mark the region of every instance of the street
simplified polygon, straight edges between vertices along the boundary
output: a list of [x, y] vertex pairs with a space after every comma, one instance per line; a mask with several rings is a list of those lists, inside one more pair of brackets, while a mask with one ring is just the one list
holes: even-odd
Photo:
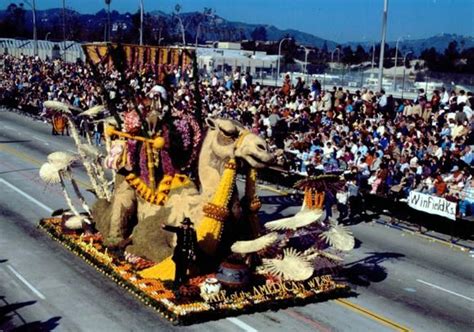
[[[40, 218], [49, 216], [51, 212], [66, 205], [59, 187], [45, 186], [37, 174], [48, 153], [56, 151], [75, 151], [71, 137], [51, 135], [50, 125], [0, 109], [0, 330], [10, 331], [20, 327], [32, 330], [79, 331], [155, 331], [178, 330], [201, 331], [388, 331], [471, 331], [474, 327], [474, 259], [472, 254], [372, 222], [355, 224], [351, 228], [357, 240], [356, 249], [346, 256], [346, 274], [355, 295], [348, 298], [267, 312], [241, 316], [184, 327], [174, 327], [123, 289], [57, 243], [36, 227]], [[263, 205], [263, 213], [288, 215], [297, 211], [297, 206], [284, 207], [276, 200], [265, 199], [270, 203]], [[82, 183], [87, 182], [85, 172], [78, 168], [74, 172]], [[261, 189], [261, 196], [276, 196], [274, 192]]]

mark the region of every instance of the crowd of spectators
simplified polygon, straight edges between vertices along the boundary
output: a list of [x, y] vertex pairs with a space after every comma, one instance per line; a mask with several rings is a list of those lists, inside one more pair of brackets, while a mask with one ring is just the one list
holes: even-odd
[[[315, 174], [319, 171], [344, 173], [354, 180], [359, 188], [376, 195], [405, 198], [414, 190], [459, 202], [459, 215], [474, 214], [474, 180], [472, 174], [474, 159], [473, 113], [474, 99], [471, 92], [439, 90], [428, 95], [422, 88], [415, 99], [397, 100], [383, 91], [374, 92], [364, 88], [356, 91], [347, 91], [339, 86], [324, 90], [316, 79], [308, 85], [300, 77], [294, 85], [287, 75], [282, 87], [267, 87], [253, 82], [250, 74], [237, 71], [221, 77], [218, 73], [201, 72], [199, 86], [203, 116], [220, 116], [237, 120], [254, 132], [266, 138], [276, 157], [276, 164], [286, 172], [296, 173], [302, 176]], [[145, 115], [155, 113], [158, 118], [168, 108], [175, 112], [193, 112], [197, 104], [190, 68], [168, 68], [165, 80], [166, 92], [156, 90], [157, 76], [150, 71], [139, 71], [131, 67], [124, 74], [103, 66], [98, 69], [106, 79], [99, 85], [89, 66], [79, 63], [65, 63], [60, 60], [44, 61], [30, 57], [15, 58], [5, 55], [0, 57], [0, 103], [12, 107], [37, 110], [39, 114], [47, 114], [41, 103], [46, 100], [59, 100], [84, 110], [105, 102], [104, 97], [114, 101], [121, 112], [133, 111], [136, 104]], [[100, 128], [84, 119], [77, 119], [82, 131], [94, 131], [100, 145]], [[120, 79], [127, 83], [127, 89], [119, 84]]]

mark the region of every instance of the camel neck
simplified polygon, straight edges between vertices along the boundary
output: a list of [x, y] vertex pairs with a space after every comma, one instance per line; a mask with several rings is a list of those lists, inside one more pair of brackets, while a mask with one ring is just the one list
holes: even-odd
[[230, 158], [223, 159], [218, 156], [213, 152], [212, 147], [212, 135], [207, 134], [202, 146], [201, 151], [199, 158], [199, 176], [201, 187], [202, 194], [210, 196], [214, 193], [221, 179], [226, 163]]

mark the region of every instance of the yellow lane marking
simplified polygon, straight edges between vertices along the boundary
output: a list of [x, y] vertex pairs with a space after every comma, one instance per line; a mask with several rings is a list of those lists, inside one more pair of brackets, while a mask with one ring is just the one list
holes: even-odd
[[257, 187], [261, 188], [261, 189], [274, 192], [279, 194], [283, 196], [289, 195], [288, 194], [288, 193], [284, 191], [279, 190], [270, 186], [265, 185], [261, 184], [257, 184]]
[[396, 331], [400, 331], [407, 332], [412, 330], [395, 322], [387, 318], [373, 312], [367, 309], [355, 304], [344, 299], [336, 299], [335, 302], [340, 305], [352, 311], [367, 317], [381, 324], [390, 327]]
[[[0, 151], [1, 151], [5, 152], [25, 161], [35, 165], [40, 166], [44, 163], [30, 156], [29, 155], [19, 151], [17, 149], [1, 144], [0, 145]], [[90, 188], [89, 184], [77, 178], [76, 182], [84, 188]]]

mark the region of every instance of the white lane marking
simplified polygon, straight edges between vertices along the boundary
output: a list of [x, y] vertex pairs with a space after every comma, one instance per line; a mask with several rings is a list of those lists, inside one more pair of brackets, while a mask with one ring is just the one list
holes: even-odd
[[34, 293], [40, 298], [40, 299], [45, 300], [45, 296], [32, 285], [18, 272], [11, 266], [7, 264], [7, 268], [24, 284]]
[[449, 290], [436, 285], [430, 283], [422, 280], [420, 279], [416, 279], [416, 281], [424, 284], [436, 289], [438, 289], [453, 295], [460, 297], [469, 301], [474, 302], [474, 299], [466, 296]]
[[17, 130], [7, 125], [3, 124], [3, 127], [10, 130], [16, 131]]
[[6, 185], [27, 199], [31, 202], [35, 204], [43, 209], [49, 213], [52, 213], [54, 210], [37, 200], [33, 197], [21, 190], [7, 181], [1, 178], [0, 177], [0, 182], [4, 183]]
[[258, 332], [258, 330], [257, 330], [251, 326], [245, 323], [241, 320], [237, 318], [231, 317], [229, 318], [227, 318], [227, 320], [239, 327], [243, 330], [249, 332]]
[[50, 145], [50, 143], [43, 139], [35, 135], [32, 135], [32, 137], [39, 141], [43, 142], [45, 145]]

